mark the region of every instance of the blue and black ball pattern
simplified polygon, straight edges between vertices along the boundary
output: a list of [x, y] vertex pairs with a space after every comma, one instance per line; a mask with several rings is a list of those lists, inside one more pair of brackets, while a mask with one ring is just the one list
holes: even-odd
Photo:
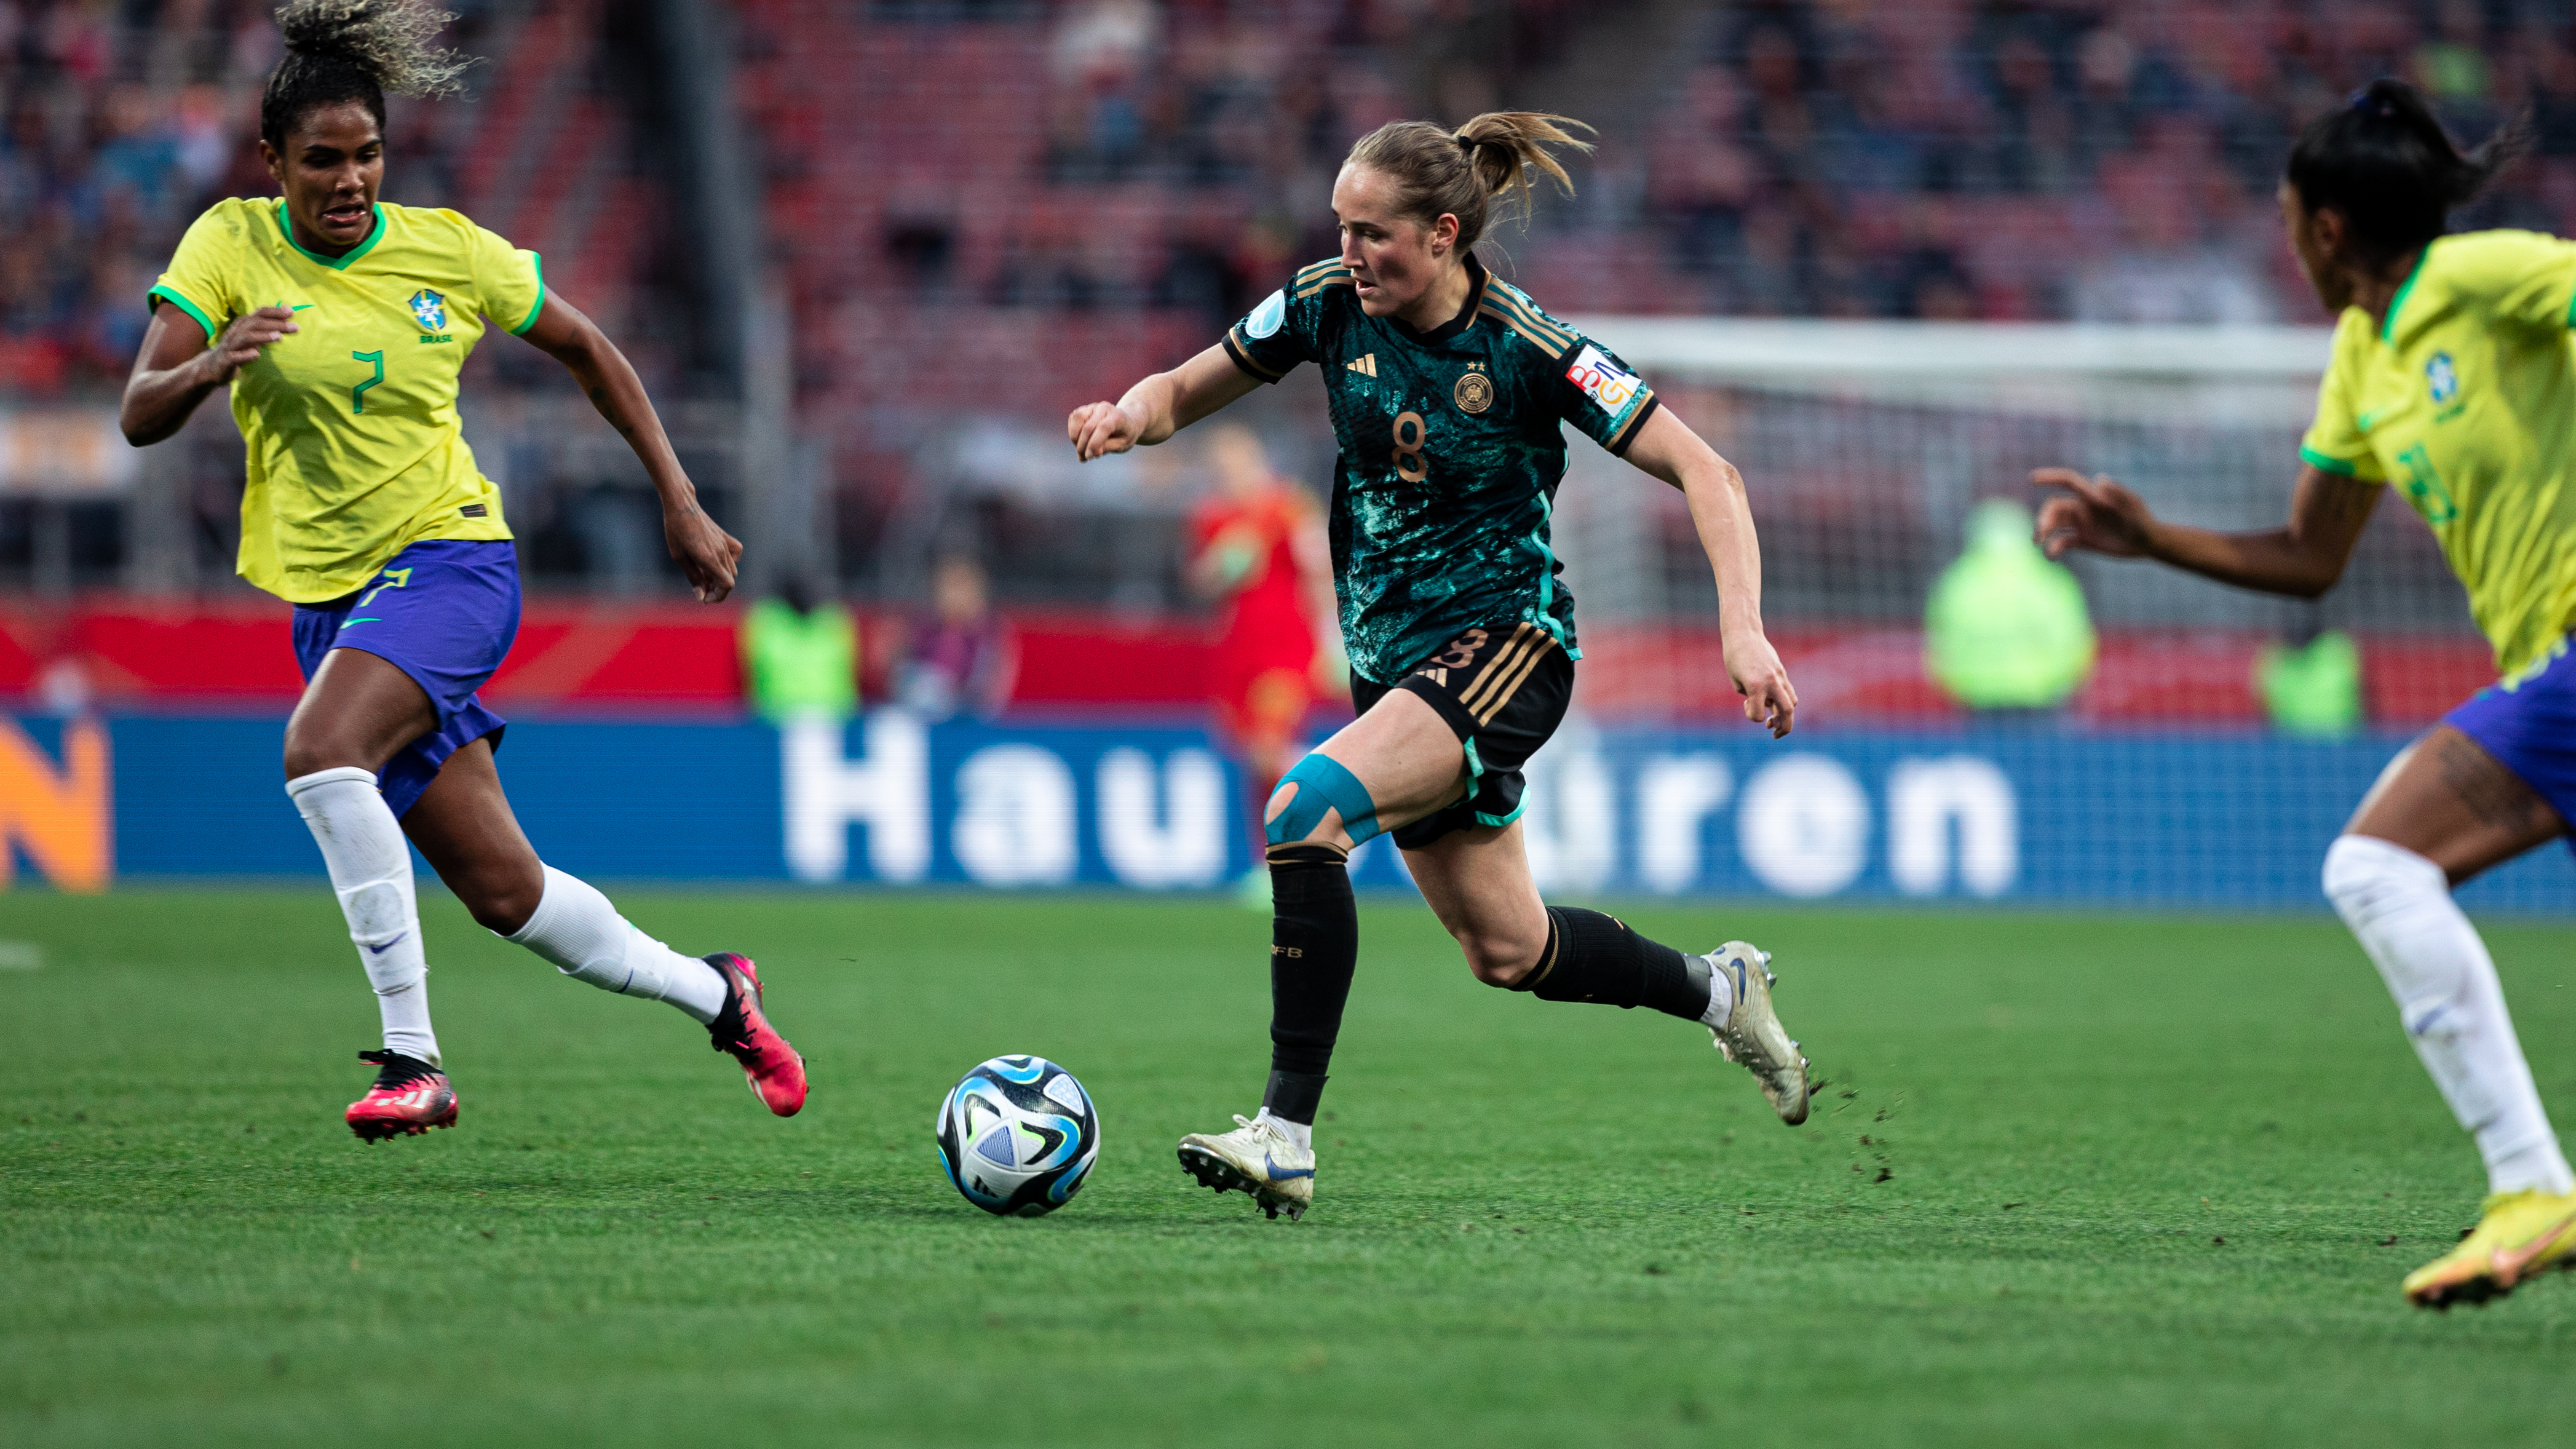
[[968, 1201], [996, 1215], [1040, 1216], [1065, 1204], [1080, 1188], [1098, 1157], [1099, 1133], [1094, 1104], [1077, 1080], [1062, 1067], [1037, 1056], [1017, 1055], [992, 1058], [969, 1071], [945, 1097], [935, 1127], [942, 1162], [953, 1184]]

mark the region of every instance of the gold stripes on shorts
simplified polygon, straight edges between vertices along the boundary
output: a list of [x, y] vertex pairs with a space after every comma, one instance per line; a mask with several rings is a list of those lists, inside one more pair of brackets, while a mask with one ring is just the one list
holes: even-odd
[[1546, 654], [1557, 647], [1557, 639], [1533, 623], [1523, 622], [1458, 697], [1460, 705], [1471, 713], [1479, 725], [1490, 725]]

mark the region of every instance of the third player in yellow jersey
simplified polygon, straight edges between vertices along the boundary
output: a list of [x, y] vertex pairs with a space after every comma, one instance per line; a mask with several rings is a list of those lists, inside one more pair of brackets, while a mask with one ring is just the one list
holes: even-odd
[[2559, 642], [2576, 619], [2576, 430], [2576, 343], [2569, 331], [2576, 300], [2576, 243], [2530, 232], [2496, 231], [2439, 238], [2427, 245], [2380, 319], [2356, 307], [2345, 311], [2302, 458], [2327, 473], [2389, 485], [2425, 519], [2467, 589], [2473, 614], [2507, 673], [2527, 667]]
[[2576, 243], [2521, 231], [2444, 235], [2448, 212], [2473, 197], [2528, 139], [2517, 124], [2464, 155], [2411, 86], [2382, 79], [2304, 128], [2278, 195], [2294, 250], [2321, 303], [2340, 319], [2286, 528], [2235, 534], [2165, 523], [2121, 485], [2066, 469], [2041, 469], [2034, 481], [2068, 491], [2043, 507], [2038, 532], [2053, 555], [2074, 548], [2152, 558], [2243, 587], [2313, 598], [2338, 581], [2379, 498], [2393, 489], [2424, 518], [2462, 582], [2504, 675], [2393, 760], [2324, 857], [2323, 888], [2384, 978], [2418, 1054], [2485, 1160], [2490, 1191], [2480, 1225], [2458, 1245], [2404, 1280], [2408, 1300], [2431, 1308], [2495, 1297], [2542, 1271], [2576, 1265], [2576, 1183], [2538, 1095], [2487, 950], [2449, 888], [2566, 832], [2576, 813], [2576, 666], [2567, 635], [2576, 618], [2576, 343]]

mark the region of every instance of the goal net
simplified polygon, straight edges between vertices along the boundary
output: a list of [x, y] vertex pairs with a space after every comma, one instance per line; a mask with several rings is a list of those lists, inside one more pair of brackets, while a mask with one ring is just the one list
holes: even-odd
[[[2331, 333], [2311, 328], [2155, 328], [1601, 317], [1577, 320], [1654, 383], [1665, 402], [1744, 472], [1763, 542], [1765, 622], [1792, 652], [1819, 664], [1818, 718], [1938, 715], [1947, 706], [1921, 677], [1919, 628], [1933, 579], [1960, 552], [1969, 509], [1988, 497], [2038, 502], [2027, 476], [2035, 466], [2064, 465], [2122, 480], [2169, 519], [2226, 528], [2274, 527], [2284, 518]], [[2379, 508], [2342, 585], [2319, 602], [2279, 599], [2213, 584], [2157, 566], [2087, 557], [2073, 559], [2103, 643], [2096, 675], [2072, 706], [2077, 715], [2152, 722], [2261, 723], [2250, 675], [2261, 645], [2341, 628], [2363, 641], [2369, 718], [2387, 726], [2418, 725], [2492, 677], [2491, 660], [2428, 530], [2406, 507]], [[1658, 489], [1640, 504], [1634, 475], [1592, 450], [1578, 448], [1557, 531], [1588, 630], [1603, 637], [1587, 703], [1612, 714], [1707, 708], [1718, 597], [1681, 499]]]

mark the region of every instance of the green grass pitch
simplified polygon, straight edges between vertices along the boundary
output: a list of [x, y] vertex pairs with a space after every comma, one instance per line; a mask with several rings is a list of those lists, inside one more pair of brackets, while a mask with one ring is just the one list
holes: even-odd
[[[1172, 1161], [1173, 1140], [1253, 1105], [1266, 1068], [1265, 922], [1230, 905], [1097, 899], [622, 893], [629, 915], [689, 949], [744, 948], [763, 961], [775, 1016], [812, 1059], [814, 1098], [797, 1120], [771, 1120], [683, 1017], [576, 986], [431, 899], [432, 998], [464, 1109], [458, 1129], [368, 1148], [339, 1125], [375, 1015], [329, 895], [310, 889], [0, 896], [0, 939], [41, 946], [42, 968], [0, 971], [0, 1443], [85, 1444], [1684, 1444], [2564, 1444], [2560, 1388], [2576, 1333], [2576, 1277], [2443, 1318], [2404, 1308], [2396, 1284], [2475, 1216], [2477, 1163], [2407, 1049], [2371, 968], [2330, 920], [1640, 909], [1641, 929], [1700, 948], [1741, 933], [1777, 951], [1783, 1012], [1831, 1083], [1804, 1130], [1783, 1129], [1699, 1029], [1652, 1015], [1545, 1003], [1476, 986], [1421, 908], [1368, 907], [1361, 972], [1320, 1134], [1319, 1208], [1295, 1225], [1196, 1188]], [[962, 1202], [938, 1171], [929, 1126], [942, 1089], [976, 1060], [1010, 1050], [1053, 1055], [1092, 1088], [1106, 1121], [1101, 1165], [1073, 1205], [1045, 1220], [993, 1220]], [[2491, 932], [2544, 1092], [2576, 1113], [2576, 930], [2526, 925]]]

